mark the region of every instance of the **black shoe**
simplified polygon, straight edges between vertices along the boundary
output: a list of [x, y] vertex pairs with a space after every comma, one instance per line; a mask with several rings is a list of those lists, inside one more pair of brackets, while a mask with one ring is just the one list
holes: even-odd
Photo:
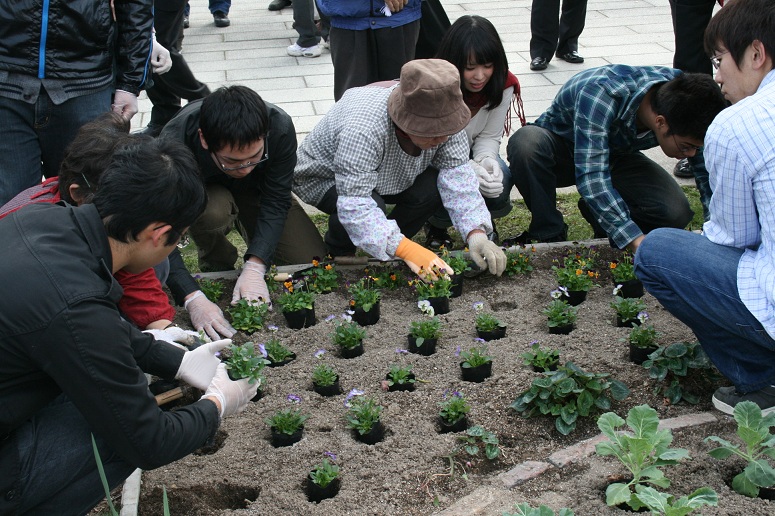
[[513, 237], [504, 239], [501, 243], [501, 247], [508, 248], [518, 245], [523, 247], [529, 244], [543, 242], [543, 243], [562, 242], [567, 241], [567, 233], [568, 227], [565, 223], [563, 231], [559, 234], [546, 238], [539, 238], [530, 234], [527, 230]]
[[557, 57], [569, 63], [578, 64], [584, 62], [584, 58], [579, 55], [577, 51], [572, 51], [561, 55], [557, 53]]
[[736, 391], [735, 387], [722, 387], [716, 390], [712, 397], [712, 401], [715, 408], [727, 414], [732, 415], [735, 407], [739, 402], [746, 401], [751, 401], [757, 404], [761, 408], [763, 417], [764, 416], [775, 411], [775, 386], [769, 386], [757, 391], [742, 394]]
[[184, 16], [183, 21], [183, 28], [186, 29], [190, 27], [190, 25], [189, 16]]
[[138, 134], [147, 135], [155, 138], [159, 136], [164, 126], [156, 124], [150, 123], [143, 129], [136, 131], [132, 134]]
[[446, 228], [438, 228], [428, 223], [425, 226], [426, 236], [425, 247], [434, 250], [441, 248], [442, 246], [450, 250], [452, 246], [453, 242], [448, 233]]
[[693, 168], [691, 164], [689, 163], [687, 157], [678, 161], [675, 166], [673, 170], [673, 176], [680, 178], [686, 178], [690, 179], [695, 177]]
[[226, 27], [230, 26], [230, 21], [226, 13], [220, 11], [216, 11], [213, 13], [214, 23], [216, 27]]
[[537, 71], [546, 69], [548, 65], [548, 59], [541, 57], [537, 57], [531, 60], [530, 66], [530, 70]]
[[268, 11], [278, 11], [283, 9], [283, 8], [291, 6], [292, 2], [291, 0], [272, 0], [268, 6]]

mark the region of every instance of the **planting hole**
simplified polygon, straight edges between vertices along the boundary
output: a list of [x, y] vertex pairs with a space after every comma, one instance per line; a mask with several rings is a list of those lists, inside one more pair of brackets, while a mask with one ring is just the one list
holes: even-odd
[[[217, 484], [195, 486], [184, 488], [167, 488], [167, 494], [171, 514], [208, 514], [212, 511], [245, 509], [258, 498], [261, 489], [253, 487], [222, 482]], [[140, 497], [139, 515], [163, 514], [162, 500], [163, 496], [162, 487], [156, 487], [149, 491], [145, 491]]]

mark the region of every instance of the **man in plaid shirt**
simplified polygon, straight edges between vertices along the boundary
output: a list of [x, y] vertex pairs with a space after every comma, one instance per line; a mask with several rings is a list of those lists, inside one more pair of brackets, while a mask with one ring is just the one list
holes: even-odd
[[706, 74], [685, 74], [678, 70], [665, 67], [635, 67], [623, 65], [609, 65], [580, 72], [561, 88], [549, 109], [532, 124], [519, 129], [509, 140], [507, 152], [514, 181], [532, 214], [532, 220], [528, 231], [515, 238], [518, 243], [567, 240], [567, 228], [556, 206], [556, 188], [575, 185], [581, 195], [578, 208], [594, 228], [596, 237], [608, 236], [615, 247], [635, 250], [646, 232], [659, 227], [684, 227], [693, 216], [687, 199], [678, 185], [661, 166], [643, 154], [642, 150], [660, 146], [667, 156], [679, 158], [690, 157], [700, 164], [704, 135], [712, 120], [726, 105], [717, 85]]

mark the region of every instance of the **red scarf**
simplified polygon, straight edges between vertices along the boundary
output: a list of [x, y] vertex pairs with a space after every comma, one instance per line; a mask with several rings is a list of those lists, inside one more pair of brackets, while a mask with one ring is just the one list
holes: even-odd
[[[512, 110], [518, 117], [522, 126], [526, 125], [526, 119], [523, 104], [521, 97], [521, 90], [519, 82], [516, 76], [508, 70], [504, 86], [504, 90], [514, 86], [514, 93], [511, 99], [511, 106], [506, 117], [504, 127], [504, 135], [508, 135], [511, 130], [512, 120]], [[473, 93], [465, 91], [463, 96], [465, 104], [471, 109], [481, 109], [486, 105], [488, 100], [482, 91]]]

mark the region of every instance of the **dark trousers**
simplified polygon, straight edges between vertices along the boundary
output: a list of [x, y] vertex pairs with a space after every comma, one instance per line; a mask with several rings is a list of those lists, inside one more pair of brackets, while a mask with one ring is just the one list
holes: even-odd
[[293, 28], [298, 32], [299, 36], [296, 42], [300, 47], [305, 48], [319, 44], [321, 37], [327, 42], [330, 29], [330, 22], [327, 16], [319, 11], [320, 16], [321, 30], [319, 30], [314, 20], [314, 16], [315, 4], [314, 0], [294, 0], [292, 4], [294, 21]]
[[704, 32], [712, 16], [716, 0], [670, 0], [671, 13], [675, 38], [675, 49], [673, 66], [687, 72], [712, 74], [712, 65], [704, 49]]
[[332, 61], [334, 68], [334, 97], [337, 102], [347, 89], [366, 85], [375, 82], [398, 79], [403, 65], [414, 58], [420, 25], [420, 19], [400, 27], [362, 30], [350, 30], [331, 27], [330, 38]]
[[166, 2], [157, 2], [154, 11], [154, 21], [157, 41], [171, 52], [172, 68], [163, 75], [153, 74], [153, 86], [147, 90], [147, 94], [153, 105], [150, 122], [150, 126], [162, 127], [173, 118], [181, 106], [181, 97], [190, 101], [203, 98], [211, 92], [205, 84], [197, 80], [180, 52], [182, 37], [182, 22], [186, 0], [170, 0]]
[[587, 7], [587, 0], [562, 0], [562, 7], [560, 12], [560, 0], [533, 0], [531, 12], [531, 32], [530, 51], [531, 59], [542, 57], [550, 60], [556, 54], [561, 55], [578, 50], [578, 39], [584, 27]]
[[[395, 221], [405, 237], [411, 238], [420, 230], [428, 219], [443, 205], [437, 186], [438, 170], [430, 167], [417, 177], [412, 185], [402, 192], [392, 195], [380, 195], [373, 191], [372, 197], [383, 212], [387, 212], [387, 203], [395, 205], [387, 217]], [[337, 212], [337, 203], [338, 195], [335, 187], [331, 187], [324, 195], [316, 207], [329, 215], [328, 230], [324, 238], [329, 253], [333, 256], [353, 254], [355, 250], [355, 246], [352, 242], [346, 230], [339, 220]]]
[[[563, 216], [556, 206], [556, 188], [576, 185], [573, 143], [543, 128], [533, 125], [528, 125], [518, 130], [509, 140], [507, 150], [512, 177], [532, 215], [529, 233], [538, 240], [548, 240], [563, 233], [565, 229]], [[612, 151], [609, 158], [611, 184], [627, 205], [631, 218], [645, 234], [658, 227], [684, 228], [693, 216], [688, 200], [678, 184], [661, 166], [640, 152], [618, 152]], [[594, 224], [593, 229], [598, 233], [602, 230]]]

